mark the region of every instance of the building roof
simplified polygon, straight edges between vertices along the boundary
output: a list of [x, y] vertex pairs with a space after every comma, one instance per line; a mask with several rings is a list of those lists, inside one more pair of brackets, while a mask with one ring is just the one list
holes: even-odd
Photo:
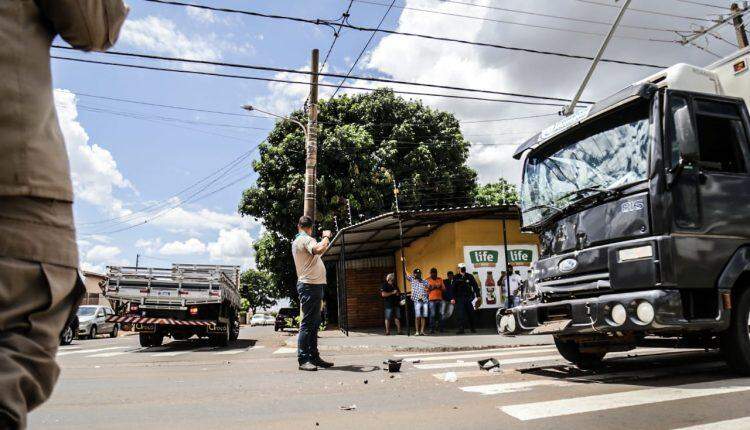
[[473, 206], [414, 210], [395, 212], [389, 212], [357, 223], [339, 230], [333, 239], [330, 247], [323, 256], [324, 261], [337, 261], [343, 253], [344, 259], [391, 255], [401, 247], [399, 229], [399, 219], [403, 230], [403, 246], [407, 246], [418, 239], [429, 235], [438, 228], [445, 224], [471, 219], [519, 219], [519, 207], [512, 205], [504, 206]]

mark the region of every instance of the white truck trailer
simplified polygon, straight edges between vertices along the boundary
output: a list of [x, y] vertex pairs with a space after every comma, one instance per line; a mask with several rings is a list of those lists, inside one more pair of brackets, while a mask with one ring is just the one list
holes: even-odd
[[225, 346], [238, 338], [240, 302], [239, 288], [240, 266], [175, 264], [170, 268], [108, 266], [105, 295], [115, 307], [115, 314], [107, 320], [120, 324], [124, 329], [138, 332], [141, 346], [160, 346], [165, 336], [170, 336], [176, 340], [184, 340], [194, 336], [207, 337], [213, 345]]

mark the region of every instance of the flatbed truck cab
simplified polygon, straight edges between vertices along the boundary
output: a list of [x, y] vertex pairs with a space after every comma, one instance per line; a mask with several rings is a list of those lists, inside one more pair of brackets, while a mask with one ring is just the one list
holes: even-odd
[[655, 336], [675, 338], [709, 347], [720, 346], [729, 364], [740, 373], [750, 374], [750, 159], [748, 103], [750, 96], [750, 50], [746, 49], [703, 69], [679, 63], [547, 128], [516, 149], [515, 158], [525, 157], [521, 201], [523, 229], [539, 234], [541, 252], [530, 273], [529, 294], [520, 306], [497, 313], [498, 330], [506, 334], [552, 334], [561, 356], [582, 367], [599, 364], [607, 352], [628, 350]]

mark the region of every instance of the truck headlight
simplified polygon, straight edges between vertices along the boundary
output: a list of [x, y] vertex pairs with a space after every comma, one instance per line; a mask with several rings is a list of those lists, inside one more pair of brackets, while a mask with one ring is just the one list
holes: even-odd
[[622, 263], [623, 262], [631, 261], [649, 258], [653, 258], [653, 248], [650, 244], [645, 246], [636, 247], [632, 248], [622, 249], [618, 251], [618, 262]]
[[653, 306], [649, 302], [643, 301], [638, 304], [636, 311], [636, 315], [639, 320], [645, 324], [649, 324], [654, 321], [655, 314]]
[[627, 316], [627, 312], [625, 308], [622, 304], [617, 304], [612, 307], [611, 312], [611, 318], [616, 326], [620, 326], [626, 322]]

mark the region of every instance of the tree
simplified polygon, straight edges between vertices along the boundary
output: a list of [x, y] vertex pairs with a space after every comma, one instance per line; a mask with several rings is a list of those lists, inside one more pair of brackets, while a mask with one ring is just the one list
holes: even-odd
[[493, 206], [502, 205], [511, 205], [515, 204], [520, 200], [517, 191], [516, 186], [510, 183], [501, 177], [497, 182], [490, 183], [483, 185], [477, 187], [474, 197], [476, 204], [481, 205]]
[[[334, 230], [337, 221], [339, 228], [348, 225], [348, 199], [356, 222], [394, 209], [394, 183], [400, 183], [400, 204], [402, 209], [472, 204], [476, 185], [476, 173], [466, 165], [470, 144], [461, 135], [459, 122], [452, 114], [434, 110], [417, 101], [408, 101], [387, 90], [380, 90], [370, 93], [321, 101], [319, 113], [319, 142], [316, 222], [319, 227]], [[258, 267], [272, 274], [272, 283], [286, 296], [296, 300], [295, 273], [291, 256], [290, 245], [296, 232], [296, 223], [302, 212], [305, 156], [303, 132], [288, 120], [277, 123], [259, 149], [261, 157], [252, 164], [258, 175], [255, 186], [244, 191], [239, 207], [240, 214], [261, 218], [267, 231], [255, 246]], [[295, 119], [306, 122], [305, 114], [300, 110], [290, 114]]]
[[276, 299], [279, 298], [278, 290], [275, 289], [270, 277], [268, 273], [253, 269], [249, 269], [241, 274], [241, 297], [247, 300], [249, 309], [254, 313], [259, 308], [263, 309], [273, 306], [277, 303]]

